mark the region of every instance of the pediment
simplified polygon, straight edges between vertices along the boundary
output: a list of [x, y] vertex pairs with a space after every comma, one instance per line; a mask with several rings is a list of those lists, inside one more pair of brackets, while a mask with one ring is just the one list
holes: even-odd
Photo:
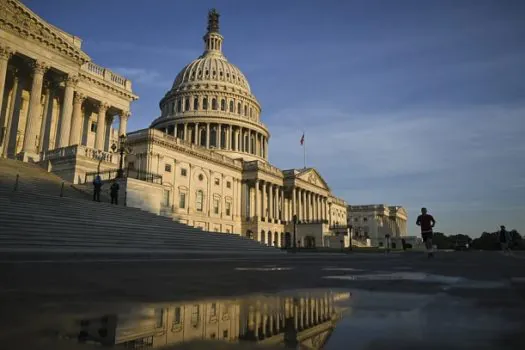
[[330, 190], [327, 183], [315, 169], [312, 168], [310, 169], [305, 170], [297, 175], [297, 178], [309, 183], [315, 186], [320, 187], [329, 191]]
[[66, 33], [49, 24], [38, 16], [19, 1], [17, 0], [0, 0], [0, 7], [3, 9], [0, 12], [0, 28], [28, 40], [35, 42], [46, 47], [50, 50], [74, 60], [81, 64], [90, 61], [89, 56], [85, 53], [75, 44], [75, 40], [73, 36], [69, 37]]

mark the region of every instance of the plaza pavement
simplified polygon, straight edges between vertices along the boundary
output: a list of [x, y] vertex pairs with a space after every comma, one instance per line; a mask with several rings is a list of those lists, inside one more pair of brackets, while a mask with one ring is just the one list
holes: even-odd
[[[441, 252], [432, 260], [421, 253], [288, 254], [282, 257], [199, 256], [87, 255], [81, 257], [54, 254], [0, 256], [0, 319], [1, 325], [0, 342], [15, 350], [21, 343], [36, 341], [41, 333], [43, 325], [33, 321], [52, 310], [93, 308], [96, 304], [138, 302], [170, 302], [212, 297], [227, 297], [310, 289], [349, 289], [355, 297], [354, 313], [341, 321], [326, 348], [347, 348], [349, 329], [359, 330], [359, 339], [355, 337], [355, 349], [381, 349], [388, 343], [388, 349], [424, 348], [433, 349], [525, 349], [525, 254], [519, 252], [509, 257], [497, 252]], [[398, 320], [392, 310], [408, 307], [408, 311], [418, 312], [418, 322]], [[384, 336], [394, 327], [404, 323], [410, 329], [417, 325], [412, 334]], [[389, 315], [398, 321], [388, 324]]]

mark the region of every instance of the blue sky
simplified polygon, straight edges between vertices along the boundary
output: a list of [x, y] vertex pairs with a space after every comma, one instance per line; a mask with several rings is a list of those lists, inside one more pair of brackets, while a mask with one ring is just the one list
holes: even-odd
[[501, 223], [525, 233], [525, 1], [445, 0], [349, 1], [275, 0], [257, 1], [225, 0], [221, 1], [115, 0], [110, 1], [24, 0], [26, 4], [46, 20], [84, 40], [83, 48], [97, 63], [124, 74], [133, 80], [133, 87], [141, 99], [133, 104], [129, 130], [144, 128], [159, 115], [158, 101], [170, 87], [177, 73], [188, 63], [202, 53], [207, 10], [215, 6], [220, 13], [225, 55], [244, 72], [263, 108], [262, 118], [271, 130], [270, 161], [280, 168], [302, 167], [301, 130], [306, 130], [308, 165], [318, 169], [336, 194], [352, 204], [386, 203], [404, 205], [409, 211], [409, 233], [416, 234], [415, 218], [421, 206], [426, 206], [437, 219], [437, 230], [449, 233], [466, 233], [476, 237], [483, 231], [495, 231]]

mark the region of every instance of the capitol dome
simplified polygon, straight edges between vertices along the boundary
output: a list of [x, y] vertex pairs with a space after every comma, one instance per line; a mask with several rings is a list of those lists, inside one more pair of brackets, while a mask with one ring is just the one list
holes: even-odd
[[266, 160], [268, 140], [270, 135], [266, 127], [260, 120], [261, 106], [251, 91], [248, 81], [240, 69], [226, 59], [222, 52], [223, 37], [219, 32], [219, 15], [214, 9], [208, 13], [208, 28], [204, 38], [205, 48], [203, 54], [183, 68], [176, 77], [171, 88], [160, 102], [161, 116], [153, 121], [151, 127], [161, 130], [168, 134], [193, 144], [220, 152], [235, 158]]

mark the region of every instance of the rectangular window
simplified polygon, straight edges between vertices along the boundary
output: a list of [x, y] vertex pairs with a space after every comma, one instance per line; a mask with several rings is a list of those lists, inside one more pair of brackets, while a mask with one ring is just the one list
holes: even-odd
[[191, 322], [193, 325], [198, 324], [198, 323], [200, 319], [200, 308], [198, 304], [194, 304], [196, 305], [193, 305], [191, 317]]
[[186, 206], [186, 193], [180, 193], [179, 196], [179, 208], [185, 208]]
[[157, 308], [156, 310], [155, 308], [155, 313], [156, 326], [157, 328], [161, 328], [163, 325], [164, 311], [165, 310], [161, 308]]
[[218, 199], [214, 199], [213, 202], [214, 212], [215, 214], [219, 214], [219, 201]]
[[228, 330], [224, 330], [223, 333], [223, 339], [227, 339], [228, 337]]
[[203, 210], [203, 193], [202, 191], [198, 191], [196, 195], [196, 210], [202, 212]]
[[91, 124], [90, 131], [92, 132], [96, 132], [97, 128], [97, 123], [93, 122]]
[[227, 181], [226, 186], [227, 188], [231, 188], [231, 182], [229, 181]]
[[217, 308], [216, 303], [212, 303], [211, 306], [210, 312], [210, 316], [214, 317], [215, 315], [216, 317]]
[[164, 191], [163, 195], [164, 194], [163, 198], [164, 206], [170, 206], [170, 191], [168, 190], [164, 190]]
[[171, 164], [165, 164], [165, 171], [167, 172], [171, 172], [172, 168], [171, 169]]
[[173, 324], [181, 324], [181, 307], [176, 307], [174, 311], [174, 317]]
[[230, 216], [231, 212], [231, 204], [230, 202], [226, 202], [225, 204], [225, 208], [226, 216]]
[[183, 168], [181, 168], [181, 176], [187, 176], [187, 169]]
[[214, 183], [215, 181], [215, 185], [220, 185], [220, 180], [217, 178], [215, 178]]

